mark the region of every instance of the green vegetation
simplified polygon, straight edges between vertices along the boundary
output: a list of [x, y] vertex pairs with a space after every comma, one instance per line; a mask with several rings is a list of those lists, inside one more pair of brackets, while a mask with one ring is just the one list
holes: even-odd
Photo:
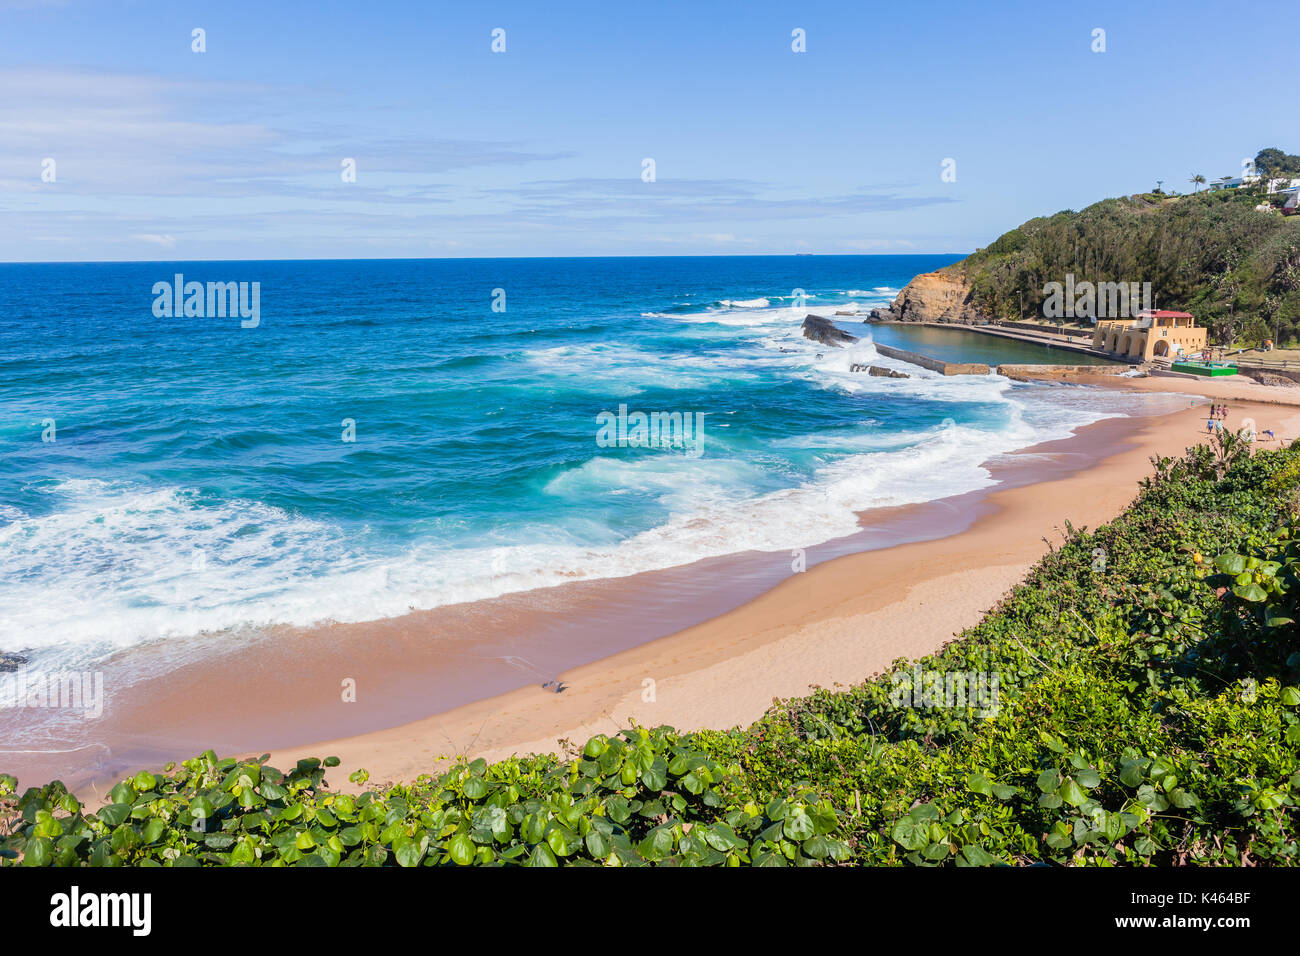
[[634, 728], [615, 738], [595, 737], [568, 759], [541, 757], [457, 764], [439, 776], [353, 797], [324, 789], [323, 775], [337, 760], [305, 760], [286, 775], [259, 763], [199, 757], [161, 776], [143, 772], [113, 789], [109, 805], [91, 814], [58, 783], [17, 792], [13, 777], [0, 778], [0, 858], [9, 865], [426, 865], [523, 864], [691, 865], [1296, 864], [1300, 855], [1300, 614], [1300, 529], [1296, 519], [1300, 450], [1249, 451], [1230, 434], [1177, 460], [1159, 459], [1133, 505], [1111, 524], [1092, 532], [1066, 526], [1064, 539], [986, 619], [919, 665], [929, 674], [987, 673], [999, 676], [997, 706], [983, 714], [971, 706], [901, 707], [895, 693], [910, 663], [850, 688], [777, 703], [755, 726], [723, 733]]
[[[1300, 217], [1257, 212], [1254, 207], [1269, 200], [1263, 185], [1174, 197], [1155, 193], [1105, 200], [1083, 209], [1030, 220], [948, 269], [964, 273], [972, 285], [976, 304], [986, 315], [1002, 318], [1042, 318], [1046, 282], [1062, 282], [1071, 273], [1077, 282], [1150, 283], [1156, 307], [1191, 311], [1210, 331], [1212, 341], [1225, 345], [1238, 341], [1255, 345], [1267, 338], [1283, 344], [1300, 338]], [[1283, 177], [1300, 165], [1300, 158], [1265, 149], [1256, 160], [1261, 169]]]
[[1255, 158], [1254, 163], [1257, 173], [1263, 177], [1300, 177], [1300, 156], [1286, 153], [1276, 147], [1269, 147], [1260, 151]]
[[[14, 796], [15, 778], [0, 777], [0, 850], [0, 861], [32, 866], [118, 866], [273, 865], [325, 866], [510, 865], [805, 865], [849, 859], [848, 846], [831, 835], [841, 827], [829, 803], [798, 792], [756, 803], [738, 799], [730, 782], [741, 774], [739, 767], [724, 767], [670, 729], [633, 728], [614, 738], [594, 736], [574, 760], [561, 761], [549, 756], [458, 763], [442, 775], [355, 796], [324, 790], [325, 769], [339, 764], [337, 758], [300, 760], [287, 775], [259, 761], [218, 760], [211, 751], [157, 776], [144, 770], [111, 790], [108, 806], [89, 814], [59, 782]], [[365, 770], [349, 778], [364, 784]]]

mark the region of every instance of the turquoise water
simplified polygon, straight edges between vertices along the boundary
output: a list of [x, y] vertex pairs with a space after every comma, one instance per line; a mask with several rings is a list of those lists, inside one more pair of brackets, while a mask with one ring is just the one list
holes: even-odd
[[1112, 366], [1118, 364], [1101, 357], [1004, 338], [958, 328], [951, 329], [899, 324], [879, 324], [865, 327], [872, 339], [886, 345], [917, 352], [943, 361], [979, 363], [995, 366], [1001, 364], [1055, 364]]
[[[995, 376], [946, 378], [876, 357], [868, 339], [848, 350], [817, 346], [799, 333], [806, 312], [885, 304], [913, 275], [949, 263], [953, 256], [157, 263], [0, 266], [0, 648], [78, 661], [140, 642], [277, 624], [368, 620], [567, 581], [624, 575], [734, 552], [802, 547], [853, 533], [861, 509], [941, 498], [990, 483], [983, 461], [1119, 411], [1085, 390], [1020, 386]], [[260, 283], [257, 323], [234, 316], [157, 314], [155, 284], [189, 281]], [[682, 441], [648, 448], [600, 441], [602, 413], [617, 414], [662, 412], [703, 424]], [[913, 378], [891, 381], [849, 372], [864, 360], [906, 369]], [[860, 335], [873, 330], [850, 319], [843, 326]]]

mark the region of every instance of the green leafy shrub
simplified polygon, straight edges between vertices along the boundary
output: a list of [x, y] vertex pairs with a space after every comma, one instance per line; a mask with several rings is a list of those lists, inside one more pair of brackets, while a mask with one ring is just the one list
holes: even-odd
[[457, 763], [439, 776], [356, 796], [324, 790], [324, 769], [338, 765], [337, 758], [303, 760], [287, 775], [259, 761], [220, 760], [210, 751], [160, 776], [143, 772], [113, 788], [108, 805], [90, 814], [59, 782], [16, 795], [13, 777], [0, 779], [0, 818], [8, 835], [0, 845], [0, 856], [29, 866], [212, 865], [328, 866], [553, 865], [806, 865], [848, 859], [848, 848], [835, 837], [841, 826], [831, 805], [802, 793], [757, 804], [728, 798], [728, 768], [686, 745], [671, 730], [634, 728], [616, 737], [593, 736], [577, 758], [563, 763], [546, 757], [515, 758], [491, 765], [482, 760]]

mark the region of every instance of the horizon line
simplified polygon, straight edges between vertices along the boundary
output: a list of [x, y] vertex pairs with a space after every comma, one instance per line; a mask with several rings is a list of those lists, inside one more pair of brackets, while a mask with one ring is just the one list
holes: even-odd
[[670, 255], [506, 256], [452, 256], [330, 257], [234, 258], [172, 259], [103, 259], [81, 260], [0, 260], [0, 266], [17, 265], [164, 264], [228, 262], [363, 262], [408, 261], [477, 261], [544, 260], [633, 259], [766, 258], [793, 258], [797, 257], [848, 258], [921, 256], [954, 256], [965, 258], [974, 253], [938, 252], [895, 252], [891, 253], [731, 253]]

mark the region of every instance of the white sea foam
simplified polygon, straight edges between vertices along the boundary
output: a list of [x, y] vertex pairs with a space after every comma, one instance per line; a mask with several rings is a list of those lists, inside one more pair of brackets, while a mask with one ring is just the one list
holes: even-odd
[[[994, 481], [984, 464], [1006, 452], [1069, 435], [1078, 425], [1123, 413], [1133, 400], [1081, 388], [1022, 386], [996, 375], [947, 377], [879, 356], [868, 337], [849, 348], [827, 347], [803, 338], [789, 308], [742, 308], [666, 317], [683, 324], [711, 322], [731, 327], [708, 331], [749, 347], [677, 357], [672, 363], [626, 343], [594, 343], [528, 351], [524, 356], [535, 372], [614, 399], [646, 387], [706, 387], [757, 374], [785, 375], [828, 390], [966, 403], [995, 411], [986, 422], [907, 430], [866, 418], [852, 431], [785, 436], [771, 445], [807, 457], [824, 450], [826, 463], [796, 487], [774, 487], [780, 478], [743, 452], [727, 453], [724, 421], [709, 419], [714, 444], [700, 460], [669, 454], [594, 457], [551, 478], [544, 490], [562, 514], [566, 503], [627, 497], [660, 510], [654, 527], [625, 537], [593, 518], [543, 526], [514, 521], [496, 537], [424, 542], [380, 554], [339, 527], [249, 500], [213, 501], [183, 487], [147, 488], [94, 481], [66, 481], [49, 489], [54, 508], [32, 516], [9, 506], [0, 512], [0, 630], [6, 648], [107, 648], [210, 631], [329, 620], [354, 622], [572, 581], [623, 576], [747, 550], [776, 551], [815, 545], [856, 532], [861, 510], [937, 499], [986, 487]], [[909, 379], [878, 378], [850, 370], [854, 363], [901, 368]]]
[[[369, 554], [352, 544], [340, 529], [248, 500], [213, 504], [182, 488], [142, 490], [96, 483], [67, 482], [52, 491], [62, 503], [54, 514], [16, 519], [0, 531], [0, 634], [21, 635], [18, 644], [36, 648], [67, 644], [113, 646], [230, 628], [325, 621], [361, 621], [577, 580], [617, 577], [747, 550], [774, 551], [814, 545], [856, 532], [860, 510], [932, 500], [981, 488], [993, 482], [983, 463], [1001, 453], [1068, 433], [1080, 420], [1074, 407], [1027, 415], [1018, 403], [1010, 403], [1010, 424], [995, 431], [958, 424], [901, 434], [873, 428], [849, 436], [793, 436], [780, 442], [787, 448], [826, 448], [842, 455], [802, 485], [754, 494], [766, 478], [757, 465], [740, 458], [688, 459], [681, 456], [595, 457], [552, 478], [545, 490], [562, 509], [564, 502], [627, 495], [658, 500], [664, 517], [655, 527], [618, 541], [607, 526], [567, 523], [565, 528], [513, 526], [505, 539], [418, 545], [396, 554]], [[1001, 392], [996, 383], [965, 377], [994, 402]], [[932, 385], [951, 388], [940, 376]]]

